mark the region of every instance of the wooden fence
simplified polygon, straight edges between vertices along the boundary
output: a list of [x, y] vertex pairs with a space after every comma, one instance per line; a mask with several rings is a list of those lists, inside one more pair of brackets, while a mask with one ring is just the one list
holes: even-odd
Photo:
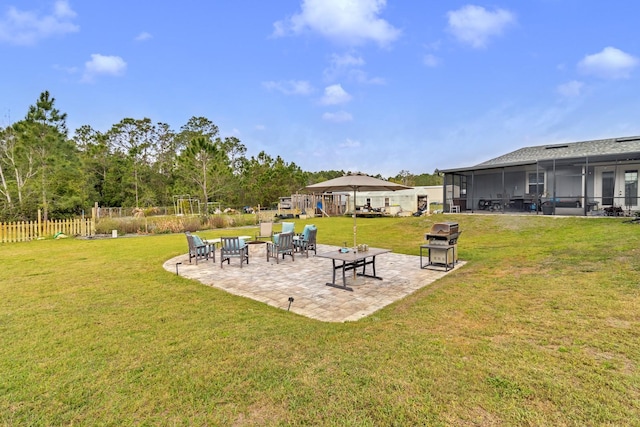
[[5, 223], [0, 223], [0, 243], [11, 242], [21, 242], [34, 240], [42, 238], [50, 238], [54, 237], [59, 233], [69, 236], [90, 236], [95, 235], [95, 222], [93, 218], [78, 218], [76, 219], [58, 220], [40, 221], [25, 221]]

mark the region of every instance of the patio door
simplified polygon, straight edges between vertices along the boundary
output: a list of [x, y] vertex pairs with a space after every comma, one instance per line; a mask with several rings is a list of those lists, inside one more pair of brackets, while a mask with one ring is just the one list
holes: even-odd
[[602, 171], [602, 206], [613, 206], [614, 202], [614, 190], [615, 186], [614, 177], [614, 171]]
[[625, 172], [625, 206], [630, 207], [637, 206], [638, 202], [638, 170], [629, 170]]

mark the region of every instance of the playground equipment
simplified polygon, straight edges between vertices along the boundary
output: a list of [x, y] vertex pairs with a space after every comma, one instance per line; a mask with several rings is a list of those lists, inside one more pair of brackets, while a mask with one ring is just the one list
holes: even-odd
[[201, 215], [200, 206], [200, 202], [198, 198], [193, 198], [188, 194], [186, 195], [173, 195], [173, 201], [174, 205], [175, 215], [179, 216], [190, 215]]

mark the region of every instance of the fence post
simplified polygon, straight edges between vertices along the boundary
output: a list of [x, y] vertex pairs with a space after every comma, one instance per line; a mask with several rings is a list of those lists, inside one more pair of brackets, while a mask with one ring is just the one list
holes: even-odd
[[43, 235], [41, 211], [42, 210], [38, 209], [37, 218], [37, 236], [35, 237], [42, 237]]

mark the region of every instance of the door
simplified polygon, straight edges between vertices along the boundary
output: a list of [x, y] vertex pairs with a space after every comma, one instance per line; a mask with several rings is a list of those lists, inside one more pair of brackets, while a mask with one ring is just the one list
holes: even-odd
[[612, 206], [614, 203], [614, 184], [615, 186], [614, 177], [614, 171], [602, 171], [602, 206]]
[[632, 170], [630, 171], [625, 171], [625, 206], [629, 208], [637, 206], [638, 192], [638, 170]]

